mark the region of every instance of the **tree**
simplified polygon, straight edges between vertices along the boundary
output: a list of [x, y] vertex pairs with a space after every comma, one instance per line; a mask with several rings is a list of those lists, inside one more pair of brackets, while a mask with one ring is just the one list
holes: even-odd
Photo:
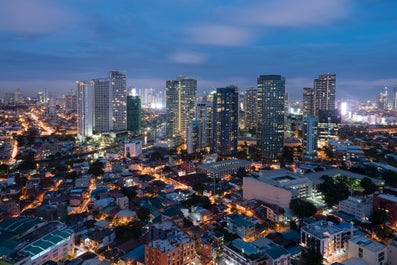
[[346, 184], [340, 179], [336, 184], [331, 177], [327, 176], [321, 176], [324, 181], [320, 186], [320, 190], [324, 196], [324, 200], [329, 207], [331, 207], [334, 205], [339, 203], [339, 201], [347, 199], [350, 193], [348, 188]]
[[192, 189], [198, 193], [200, 195], [202, 195], [205, 188], [203, 184], [202, 183], [198, 183], [198, 184], [193, 185]]
[[144, 207], [140, 207], [137, 212], [137, 215], [140, 220], [145, 223], [147, 223], [150, 219], [150, 210], [148, 208]]
[[383, 210], [376, 210], [378, 211], [374, 211], [370, 219], [370, 220], [374, 225], [379, 226], [383, 225], [387, 222], [388, 218], [387, 213]]
[[204, 196], [197, 195], [193, 194], [189, 199], [184, 202], [184, 204], [188, 207], [199, 204], [201, 204], [203, 208], [209, 209], [211, 206], [211, 202], [208, 197]]
[[293, 199], [295, 200], [291, 200], [289, 207], [291, 209], [292, 209], [299, 218], [308, 217], [312, 216], [317, 212], [317, 208], [315, 207], [313, 203], [300, 199]]
[[96, 161], [95, 162], [91, 164], [87, 173], [89, 174], [93, 174], [96, 177], [100, 176], [104, 174], [104, 169], [103, 171], [104, 164], [102, 162]]
[[137, 193], [135, 189], [135, 187], [122, 187], [121, 191], [123, 194], [123, 195], [127, 196], [130, 201], [134, 199], [136, 197]]
[[361, 180], [360, 185], [364, 190], [363, 193], [366, 195], [372, 194], [376, 192], [378, 189], [375, 183], [370, 179], [366, 177]]
[[4, 173], [3, 174], [8, 172], [9, 168], [10, 167], [6, 164], [1, 164], [0, 167], [0, 173]]
[[300, 261], [300, 264], [305, 265], [322, 265], [323, 263], [323, 255], [322, 257], [321, 253], [315, 252], [311, 250], [309, 250], [302, 253]]

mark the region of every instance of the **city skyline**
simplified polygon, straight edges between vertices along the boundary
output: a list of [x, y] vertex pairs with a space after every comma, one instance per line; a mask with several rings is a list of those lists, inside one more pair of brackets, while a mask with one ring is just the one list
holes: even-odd
[[257, 76], [264, 74], [278, 74], [286, 77], [286, 90], [292, 99], [301, 99], [303, 87], [312, 87], [314, 79], [320, 74], [335, 73], [338, 77], [336, 85], [336, 98], [353, 98], [372, 99], [386, 86], [391, 90], [397, 86], [397, 77], [393, 63], [397, 57], [394, 45], [397, 39], [395, 10], [397, 3], [390, 1], [355, 1], [351, 0], [323, 1], [306, 0], [302, 1], [283, 0], [275, 2], [265, 1], [234, 1], [218, 2], [177, 0], [164, 2], [158, 1], [132, 2], [119, 0], [116, 4], [104, 1], [72, 1], [64, 2], [42, 1], [28, 2], [17, 0], [2, 3], [0, 27], [0, 36], [3, 40], [0, 45], [1, 55], [0, 90], [4, 93], [20, 88], [26, 96], [31, 96], [45, 88], [56, 95], [65, 94], [75, 87], [75, 80], [89, 80], [102, 77], [108, 70], [122, 70], [128, 73], [127, 87], [152, 87], [156, 89], [165, 89], [165, 80], [173, 79], [181, 74], [197, 79], [199, 92], [233, 84], [244, 90], [255, 85]]

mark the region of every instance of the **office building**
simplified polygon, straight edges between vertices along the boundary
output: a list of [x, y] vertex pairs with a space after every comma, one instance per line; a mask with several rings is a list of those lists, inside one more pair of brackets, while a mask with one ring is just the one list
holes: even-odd
[[318, 79], [314, 79], [314, 90], [315, 106], [315, 110], [317, 114], [319, 110], [335, 110], [335, 103], [336, 81], [336, 74], [321, 74], [323, 75], [319, 75]]
[[318, 136], [317, 129], [317, 119], [314, 115], [310, 114], [306, 115], [308, 116], [304, 116], [303, 128], [303, 144], [302, 142], [303, 155], [305, 158], [312, 159], [316, 157], [317, 155]]
[[127, 97], [127, 130], [133, 135], [140, 135], [141, 133], [141, 101], [139, 96], [136, 96], [130, 95], [128, 96]]
[[258, 93], [256, 88], [250, 88], [245, 92], [244, 103], [244, 116], [245, 126], [244, 126], [246, 130], [255, 130], [257, 126], [257, 97]]
[[177, 136], [181, 137], [186, 142], [187, 134], [187, 128], [190, 122], [194, 119], [195, 115], [197, 85], [197, 79], [188, 78], [182, 76], [175, 80], [170, 80], [166, 81], [166, 100], [167, 124], [166, 132], [168, 138], [172, 138]]
[[394, 87], [393, 94], [393, 105], [392, 107], [394, 111], [397, 111], [397, 87]]
[[354, 258], [358, 258], [364, 260], [367, 264], [376, 265], [386, 265], [388, 261], [388, 252], [386, 246], [378, 242], [372, 240], [364, 236], [355, 236], [348, 240], [348, 249], [347, 253], [349, 259]]
[[77, 112], [78, 116], [77, 119], [77, 124], [78, 136], [83, 138], [88, 136], [92, 136], [93, 130], [93, 91], [91, 86], [90, 88], [89, 82], [85, 81], [76, 81], [77, 89]]
[[111, 116], [110, 125], [111, 131], [123, 131], [127, 130], [127, 102], [126, 73], [119, 71], [110, 71], [109, 74], [111, 98], [111, 106], [110, 108], [111, 112]]
[[109, 80], [106, 78], [99, 79], [93, 79], [91, 82], [93, 89], [94, 95], [93, 108], [94, 112], [93, 114], [94, 118], [93, 127], [94, 132], [98, 133], [109, 132], [111, 129], [111, 95], [109, 87]]
[[312, 115], [316, 115], [315, 108], [314, 90], [315, 89], [306, 87], [304, 88], [303, 89], [303, 115], [304, 117], [310, 114]]
[[280, 75], [262, 75], [257, 78], [258, 100], [258, 106], [257, 117], [258, 121], [257, 134], [257, 144], [264, 162], [269, 163], [277, 161], [282, 152], [284, 141], [284, 109], [285, 79]]
[[225, 156], [229, 156], [237, 154], [238, 132], [238, 88], [233, 86], [223, 88], [217, 88], [215, 95], [214, 93], [213, 106], [214, 110], [213, 115], [212, 147], [212, 151], [221, 155]]
[[195, 251], [194, 246], [194, 241], [184, 232], [171, 221], [164, 221], [164, 222], [152, 224], [149, 229], [149, 239], [147, 244], [145, 244], [145, 264], [160, 265], [165, 265], [174, 264], [185, 265], [194, 264]]
[[378, 99], [377, 106], [379, 110], [388, 110], [388, 92], [387, 87], [385, 87], [383, 92], [380, 93], [378, 97]]

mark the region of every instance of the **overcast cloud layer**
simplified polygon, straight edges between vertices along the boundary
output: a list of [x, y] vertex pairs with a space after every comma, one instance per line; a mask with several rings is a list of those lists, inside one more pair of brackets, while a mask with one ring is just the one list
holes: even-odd
[[33, 95], [44, 87], [56, 94], [64, 94], [75, 88], [75, 80], [87, 80], [106, 76], [109, 70], [126, 70], [128, 77], [128, 87], [152, 87], [163, 90], [166, 79], [173, 79], [182, 74], [197, 78], [200, 91], [208, 91], [212, 88], [234, 84], [242, 90], [255, 85], [257, 76], [261, 74], [281, 74], [287, 78], [287, 90], [293, 98], [300, 99], [303, 87], [312, 86], [313, 80], [320, 74], [330, 72], [337, 74], [337, 97], [373, 98], [386, 87], [397, 87], [397, 52], [395, 46], [397, 42], [397, 1], [357, 0], [268, 0], [256, 1], [230, 0], [212, 1], [208, 0], [130, 1], [84, 0], [54, 1], [0, 0], [0, 95], [20, 87], [28, 95]]

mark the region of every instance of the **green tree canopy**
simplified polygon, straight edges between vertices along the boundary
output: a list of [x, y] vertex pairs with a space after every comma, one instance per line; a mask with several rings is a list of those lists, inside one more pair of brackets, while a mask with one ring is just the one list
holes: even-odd
[[293, 199], [295, 200], [291, 200], [289, 207], [291, 209], [292, 209], [299, 218], [308, 217], [313, 216], [317, 211], [317, 209], [314, 204], [308, 201], [300, 199]]

